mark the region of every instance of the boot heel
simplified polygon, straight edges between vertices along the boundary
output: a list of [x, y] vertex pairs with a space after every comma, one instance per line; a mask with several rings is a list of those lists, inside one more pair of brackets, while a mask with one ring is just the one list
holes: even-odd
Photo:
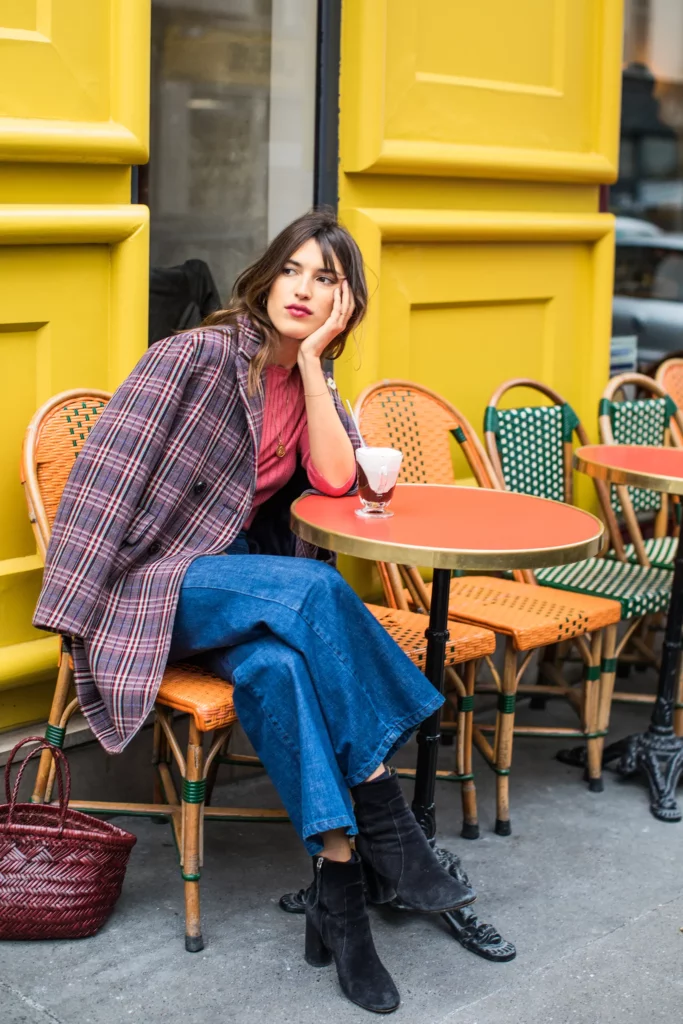
[[319, 933], [311, 921], [307, 919], [306, 923], [305, 942], [305, 959], [308, 964], [314, 967], [321, 967], [328, 966], [332, 961], [332, 956], [325, 945]]
[[378, 874], [370, 864], [364, 862], [363, 867], [364, 878], [368, 901], [373, 904], [384, 904], [389, 902], [396, 897], [396, 890], [394, 886]]

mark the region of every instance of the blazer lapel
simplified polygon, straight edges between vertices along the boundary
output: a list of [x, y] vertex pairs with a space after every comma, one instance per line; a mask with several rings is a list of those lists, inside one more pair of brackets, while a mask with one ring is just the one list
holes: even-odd
[[263, 420], [264, 394], [262, 387], [252, 397], [248, 393], [248, 379], [249, 367], [261, 344], [261, 337], [248, 321], [241, 319], [238, 330], [238, 348], [236, 362], [236, 369], [238, 385], [241, 400], [244, 408], [253, 448], [255, 470], [254, 475], [254, 488], [255, 482]]

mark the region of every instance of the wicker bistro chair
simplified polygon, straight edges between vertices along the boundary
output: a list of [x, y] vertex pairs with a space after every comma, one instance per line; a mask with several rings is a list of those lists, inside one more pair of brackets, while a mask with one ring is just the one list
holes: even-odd
[[[245, 767], [262, 767], [254, 756], [231, 754], [228, 746], [237, 718], [234, 706], [232, 685], [190, 664], [173, 664], [167, 668], [155, 702], [152, 759], [156, 772], [152, 801], [142, 804], [93, 801], [72, 801], [71, 806], [94, 813], [143, 815], [170, 821], [178, 850], [185, 893], [186, 925], [186, 950], [194, 952], [202, 949], [199, 884], [203, 857], [203, 820], [287, 822], [285, 810], [208, 806], [208, 798], [219, 762]], [[50, 399], [34, 416], [26, 432], [22, 454], [21, 477], [39, 553], [44, 559], [61, 495], [73, 463], [110, 395], [93, 389], [67, 391]], [[67, 725], [79, 704], [72, 691], [73, 665], [65, 643], [62, 644], [57, 680], [45, 735], [54, 746], [63, 747]], [[368, 606], [416, 665], [423, 668], [426, 655], [423, 616]], [[474, 684], [474, 660], [494, 650], [495, 636], [486, 630], [463, 627], [448, 646], [448, 664], [465, 663], [464, 695], [472, 692]], [[49, 751], [42, 752], [32, 801], [51, 801], [55, 767]], [[459, 758], [466, 818], [476, 828], [476, 799], [469, 761], [465, 753]], [[189, 739], [184, 753], [174, 731], [174, 721], [179, 712], [189, 715]], [[174, 763], [183, 782], [179, 796], [172, 772]], [[460, 728], [466, 736], [470, 727], [465, 713]], [[204, 735], [212, 734], [205, 754]]]
[[[683, 408], [683, 358], [671, 358], [661, 362], [656, 371], [655, 380], [667, 395], [671, 397], [679, 409]], [[678, 422], [678, 416], [670, 421], [670, 426], [672, 441], [676, 446], [683, 447], [683, 433]]]
[[[612, 378], [604, 391], [599, 410], [599, 425], [601, 441], [606, 444], [629, 444], [633, 445], [682, 446], [673, 440], [673, 426], [679, 431], [683, 425], [683, 418], [674, 401], [661, 386], [649, 377], [636, 373], [628, 373]], [[623, 518], [632, 542], [624, 547], [625, 558], [630, 563], [672, 570], [677, 541], [676, 537], [667, 535], [669, 516], [669, 504], [666, 496], [654, 491], [624, 486], [611, 486], [610, 500], [615, 516]], [[638, 514], [655, 515], [654, 537], [643, 539]], [[630, 385], [649, 396], [630, 400], [623, 399], [624, 389]], [[607, 552], [607, 558], [616, 558], [615, 550]]]
[[[504, 638], [505, 648], [502, 676], [488, 657], [498, 699], [496, 725], [474, 724], [471, 739], [497, 776], [496, 833], [510, 834], [509, 801], [509, 779], [514, 735], [582, 737], [588, 744], [588, 773], [592, 790], [601, 789], [601, 752], [609, 718], [610, 700], [614, 680], [613, 653], [620, 608], [614, 601], [544, 592], [526, 573], [515, 572], [513, 579], [458, 574], [452, 579], [449, 611], [455, 630], [459, 621], [486, 627]], [[385, 380], [366, 389], [357, 400], [355, 409], [365, 440], [371, 445], [399, 447], [404, 454], [399, 481], [406, 483], [456, 484], [450, 445], [453, 435], [480, 487], [500, 488], [486, 454], [469, 422], [457, 409], [433, 391], [404, 380]], [[586, 676], [580, 688], [569, 686], [560, 676], [551, 658], [545, 666], [549, 684], [526, 684], [521, 681], [536, 648], [551, 648], [568, 639], [575, 639], [586, 662]], [[564, 696], [578, 713], [580, 728], [517, 727], [514, 723], [516, 694]], [[397, 608], [416, 607], [429, 610], [430, 590], [415, 567], [380, 564], [379, 570], [388, 603]], [[485, 734], [493, 732], [492, 744]]]
[[[572, 502], [573, 498], [572, 440], [575, 434], [582, 445], [590, 441], [573, 410], [556, 391], [534, 380], [516, 379], [501, 385], [491, 398], [485, 417], [485, 433], [487, 449], [500, 481], [511, 490]], [[642, 635], [649, 615], [665, 611], [669, 604], [672, 575], [668, 569], [630, 563], [621, 537], [606, 485], [594, 480], [602, 512], [613, 547], [613, 557], [596, 557], [564, 566], [537, 569], [535, 579], [543, 585], [585, 596], [595, 596], [619, 602], [621, 610], [621, 622], [629, 623], [614, 653], [608, 656], [613, 668], [617, 660], [655, 663], [655, 656]], [[504, 409], [499, 408], [501, 397], [517, 387], [536, 390], [553, 404]], [[615, 693], [612, 699], [631, 702], [651, 701], [651, 696]], [[635, 653], [625, 653], [629, 644]]]

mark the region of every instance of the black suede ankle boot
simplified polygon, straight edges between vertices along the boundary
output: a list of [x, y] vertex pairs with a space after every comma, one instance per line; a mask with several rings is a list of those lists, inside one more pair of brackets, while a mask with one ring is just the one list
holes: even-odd
[[373, 942], [364, 894], [362, 868], [359, 856], [355, 852], [349, 862], [338, 862], [319, 857], [314, 861], [314, 882], [307, 895], [306, 916], [305, 959], [311, 966], [320, 967], [335, 962], [341, 988], [348, 999], [367, 1010], [380, 1013], [390, 1013], [399, 1007], [400, 997], [394, 982], [379, 958]]
[[374, 903], [384, 903], [397, 899], [405, 909], [426, 913], [437, 913], [456, 910], [474, 901], [477, 895], [470, 886], [456, 879], [443, 868], [403, 796], [398, 777], [393, 773], [388, 778], [360, 784], [352, 789], [359, 832], [355, 845], [363, 862], [369, 899]]

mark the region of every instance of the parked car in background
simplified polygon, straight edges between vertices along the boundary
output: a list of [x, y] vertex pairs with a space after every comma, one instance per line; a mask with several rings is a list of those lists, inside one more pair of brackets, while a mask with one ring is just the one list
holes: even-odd
[[623, 238], [627, 239], [638, 237], [654, 237], [661, 236], [665, 234], [661, 228], [649, 221], [634, 217], [618, 216], [615, 219], [615, 227], [617, 244]]
[[670, 353], [683, 349], [683, 235], [660, 233], [652, 235], [617, 231], [612, 334], [614, 338], [637, 335], [637, 364], [642, 368], [661, 359]]

